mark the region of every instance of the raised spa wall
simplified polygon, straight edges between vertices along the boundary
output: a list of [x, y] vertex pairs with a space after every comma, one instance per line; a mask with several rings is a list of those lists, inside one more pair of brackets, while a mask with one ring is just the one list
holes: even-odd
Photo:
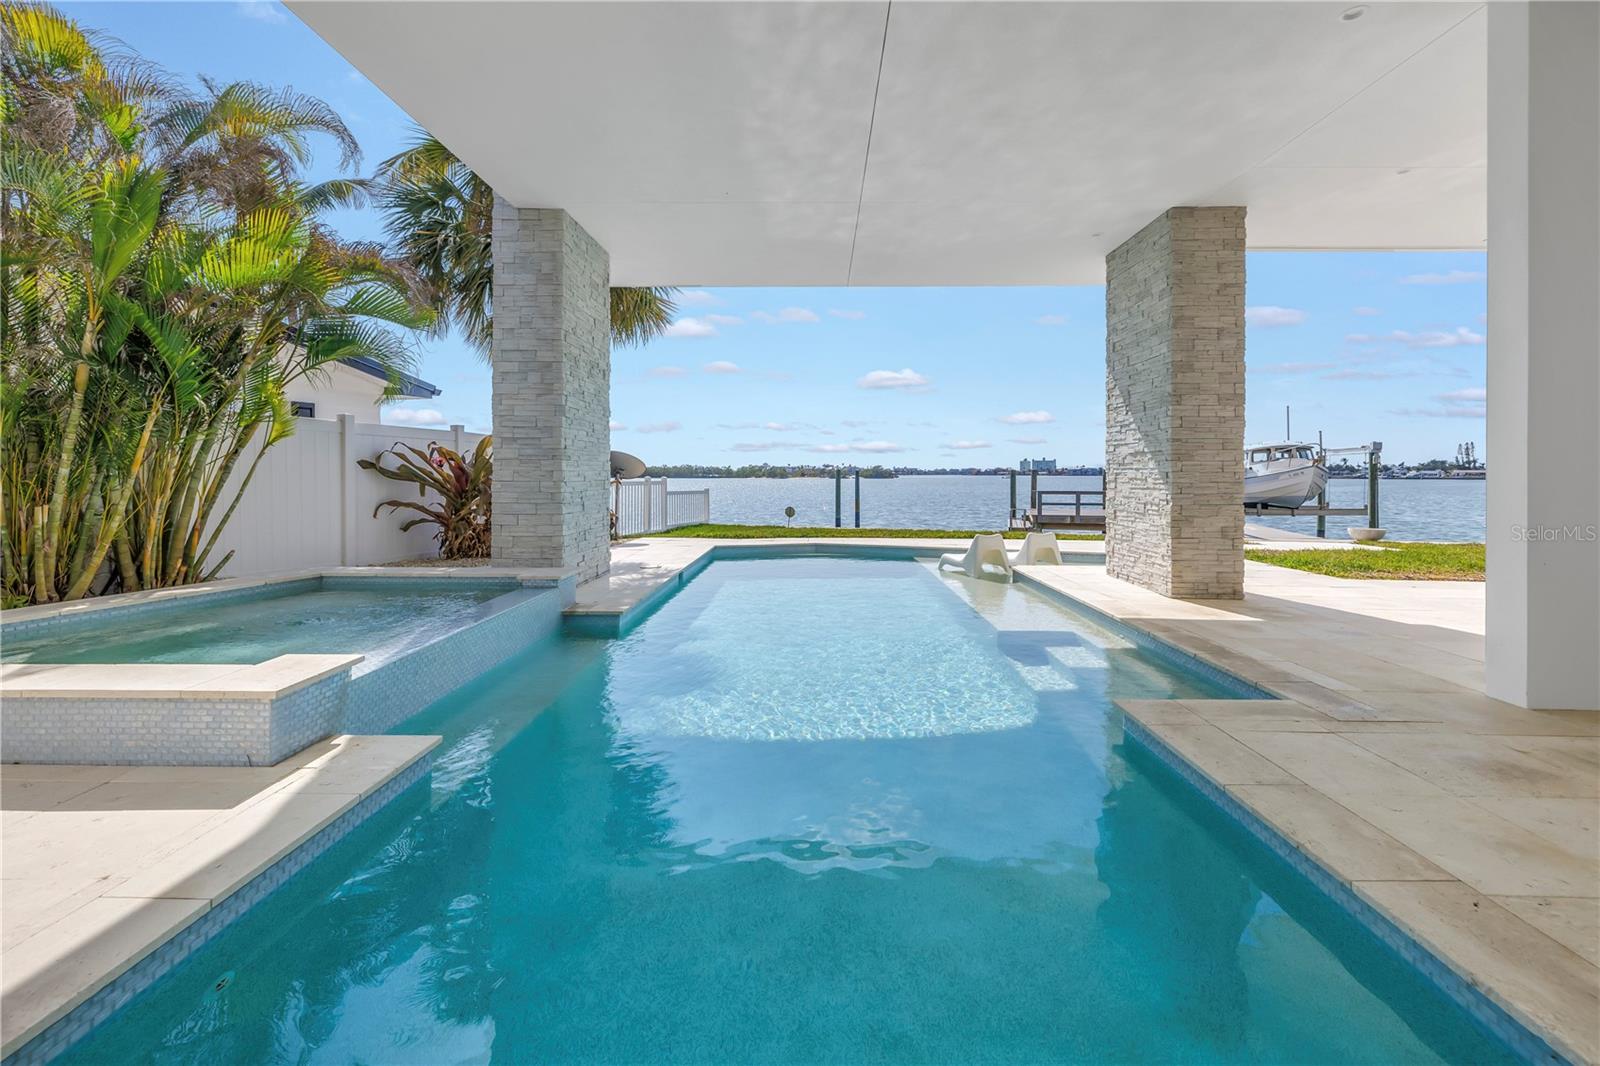
[[[469, 622], [379, 662], [356, 655], [283, 655], [256, 665], [81, 664], [8, 663], [0, 666], [5, 698], [0, 707], [0, 762], [45, 764], [261, 766], [275, 764], [318, 740], [338, 733], [382, 733], [454, 689], [554, 633], [574, 596], [575, 580], [570, 577], [501, 579], [508, 591], [484, 603]], [[110, 611], [134, 624], [166, 605], [145, 602], [93, 612], [98, 623]], [[281, 591], [280, 583], [197, 594], [231, 600]], [[0, 635], [39, 625], [71, 624], [70, 619], [53, 617], [6, 624]], [[381, 576], [337, 577], [340, 582], [391, 580]], [[314, 576], [302, 579], [309, 590], [326, 578]]]

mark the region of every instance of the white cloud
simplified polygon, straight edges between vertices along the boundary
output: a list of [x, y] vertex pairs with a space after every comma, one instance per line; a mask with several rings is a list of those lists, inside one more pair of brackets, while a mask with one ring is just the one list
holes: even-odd
[[682, 428], [681, 423], [669, 420], [661, 422], [644, 424], [637, 427], [637, 432], [644, 433], [656, 433], [675, 432]]
[[856, 452], [878, 454], [902, 452], [906, 450], [903, 446], [892, 442], [879, 440], [847, 443], [812, 445], [806, 449], [812, 453], [835, 454]]
[[391, 424], [431, 427], [445, 427], [449, 425], [446, 415], [434, 408], [411, 408], [397, 407], [383, 411], [382, 420]]
[[1251, 373], [1274, 374], [1297, 374], [1308, 373], [1335, 368], [1337, 364], [1329, 362], [1288, 362], [1249, 368]]
[[1370, 334], [1362, 333], [1351, 333], [1345, 335], [1344, 339], [1346, 343], [1355, 344], [1370, 344], [1375, 342], [1380, 339]]
[[1006, 424], [1014, 425], [1035, 424], [1044, 424], [1054, 422], [1054, 417], [1050, 412], [1043, 410], [1035, 410], [1031, 411], [1022, 411], [999, 417], [997, 421]]
[[609, 429], [614, 432], [617, 431], [623, 431], [628, 428], [626, 424], [615, 420], [609, 421]]
[[871, 421], [863, 420], [842, 420], [840, 424], [847, 428], [865, 428], [872, 425]]
[[768, 441], [764, 442], [739, 442], [731, 445], [730, 450], [737, 452], [748, 453], [767, 452], [779, 450], [784, 448], [793, 447], [791, 443], [778, 441]]
[[705, 364], [702, 368], [704, 372], [714, 374], [738, 374], [743, 369], [733, 362], [725, 361], [714, 361]]
[[946, 444], [945, 446], [952, 449], [961, 450], [966, 450], [985, 449], [992, 446], [990, 442], [983, 440], [957, 440]]
[[768, 324], [789, 323], [815, 323], [820, 321], [820, 317], [812, 310], [800, 307], [786, 307], [775, 313], [764, 311], [751, 312], [749, 317], [754, 320]]
[[834, 309], [829, 309], [828, 314], [832, 317], [847, 320], [859, 320], [863, 319], [867, 316], [866, 312], [858, 310]]
[[287, 17], [280, 5], [272, 0], [236, 0], [235, 11], [242, 17], [258, 21], [275, 24], [287, 23]]
[[1416, 371], [1363, 370], [1352, 368], [1346, 368], [1322, 375], [1322, 380], [1336, 381], [1341, 380], [1367, 381], [1386, 380], [1398, 378], [1418, 376]]
[[1415, 333], [1398, 329], [1390, 334], [1390, 338], [1412, 348], [1441, 348], [1461, 346], [1483, 345], [1485, 340], [1483, 335], [1463, 326], [1451, 331], [1438, 330]]
[[866, 389], [885, 389], [918, 390], [926, 389], [930, 383], [927, 378], [908, 367], [899, 371], [887, 370], [873, 370], [856, 381], [857, 386]]
[[763, 429], [774, 434], [789, 434], [807, 429], [815, 429], [809, 423], [717, 423], [717, 429]]
[[1456, 269], [1443, 273], [1423, 273], [1404, 276], [1400, 280], [1400, 284], [1417, 285], [1440, 285], [1472, 283], [1486, 281], [1486, 273], [1479, 271], [1469, 271]]
[[1436, 398], [1445, 403], [1482, 403], [1486, 401], [1486, 389], [1482, 387], [1470, 387], [1441, 394]]
[[721, 302], [717, 296], [705, 290], [682, 290], [674, 296], [674, 301], [683, 306], [705, 306], [717, 304]]
[[1062, 326], [1066, 324], [1068, 320], [1068, 316], [1061, 314], [1046, 314], [1035, 317], [1034, 324], [1042, 326]]
[[685, 368], [677, 366], [658, 366], [651, 369], [649, 372], [650, 376], [665, 378], [686, 376], [688, 372]]
[[743, 320], [740, 316], [715, 313], [710, 313], [703, 316], [703, 320], [714, 325], [726, 326], [743, 324]]
[[1358, 316], [1365, 317], [1373, 317], [1381, 315], [1383, 312], [1378, 308], [1367, 306], [1359, 306], [1352, 309], [1352, 313]]
[[1403, 408], [1394, 410], [1389, 413], [1399, 416], [1412, 417], [1460, 418], [1482, 419], [1486, 417], [1486, 406], [1480, 405], [1449, 405], [1434, 409]]
[[690, 338], [699, 338], [715, 336], [717, 331], [714, 325], [703, 319], [691, 317], [684, 317], [676, 320], [669, 325], [663, 333], [667, 337]]
[[1254, 306], [1245, 309], [1245, 319], [1247, 326], [1268, 328], [1289, 326], [1302, 324], [1308, 316], [1304, 310], [1271, 305]]
[[801, 423], [782, 423], [773, 421], [763, 422], [746, 421], [732, 424], [726, 423], [718, 424], [718, 428], [737, 430], [761, 429], [771, 432], [793, 432], [814, 427]]
[[1031, 445], [1042, 444], [1047, 442], [1047, 438], [1038, 436], [1026, 436], [1022, 437], [1007, 438], [1012, 443]]

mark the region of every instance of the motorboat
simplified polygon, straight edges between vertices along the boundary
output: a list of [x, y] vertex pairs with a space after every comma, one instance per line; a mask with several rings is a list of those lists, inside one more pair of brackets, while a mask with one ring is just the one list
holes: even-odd
[[1326, 489], [1328, 473], [1317, 444], [1299, 442], [1280, 442], [1252, 445], [1245, 449], [1246, 472], [1244, 480], [1244, 502], [1246, 506], [1261, 505], [1289, 508], [1301, 507], [1315, 498]]

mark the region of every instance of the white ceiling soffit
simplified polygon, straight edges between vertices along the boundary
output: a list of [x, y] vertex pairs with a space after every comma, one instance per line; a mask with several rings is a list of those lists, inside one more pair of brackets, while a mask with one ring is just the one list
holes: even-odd
[[290, 0], [291, 9], [515, 204], [564, 207], [609, 249], [615, 284], [798, 285], [1099, 284], [1105, 253], [1170, 205], [1245, 203], [1252, 248], [1481, 248], [1485, 233], [1485, 13], [1476, 3], [1374, 3], [1361, 19], [1342, 21], [1345, 3], [650, 3], [362, 2], [358, 0]]

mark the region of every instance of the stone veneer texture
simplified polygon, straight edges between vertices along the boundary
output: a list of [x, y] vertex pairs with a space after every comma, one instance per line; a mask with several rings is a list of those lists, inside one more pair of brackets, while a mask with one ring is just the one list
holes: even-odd
[[1170, 597], [1240, 599], [1243, 592], [1243, 511], [1245, 209], [1241, 207], [1176, 207], [1166, 211], [1107, 257], [1106, 561], [1109, 574]]
[[609, 569], [609, 384], [610, 362], [609, 263], [606, 251], [562, 209], [519, 208], [497, 197], [493, 216], [494, 293], [495, 322], [492, 341], [495, 489], [492, 554], [497, 565], [552, 567], [575, 570], [584, 581]]

